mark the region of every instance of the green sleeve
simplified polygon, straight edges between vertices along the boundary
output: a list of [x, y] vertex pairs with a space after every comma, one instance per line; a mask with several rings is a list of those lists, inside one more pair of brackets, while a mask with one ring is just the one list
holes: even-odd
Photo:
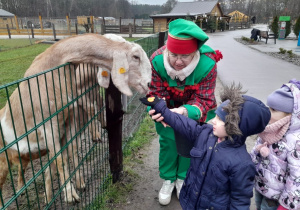
[[200, 110], [198, 110], [200, 109], [196, 107], [191, 105], [185, 104], [187, 105], [182, 105], [187, 109], [188, 115], [189, 118], [199, 121], [198, 120], [201, 118], [202, 114]]

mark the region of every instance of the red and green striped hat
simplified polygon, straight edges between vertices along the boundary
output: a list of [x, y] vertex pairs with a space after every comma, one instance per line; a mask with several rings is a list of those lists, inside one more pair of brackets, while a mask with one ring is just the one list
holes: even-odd
[[173, 53], [180, 54], [188, 54], [193, 52], [201, 47], [208, 39], [208, 37], [204, 31], [198, 26], [194, 23], [194, 22], [182, 19], [177, 19], [169, 23], [169, 28], [167, 44], [167, 49]]

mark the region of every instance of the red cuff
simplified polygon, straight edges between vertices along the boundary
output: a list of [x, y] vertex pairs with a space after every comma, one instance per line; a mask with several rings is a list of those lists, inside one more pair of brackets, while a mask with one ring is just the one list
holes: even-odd
[[277, 209], [278, 210], [289, 210], [287, 209], [281, 205], [279, 205]]

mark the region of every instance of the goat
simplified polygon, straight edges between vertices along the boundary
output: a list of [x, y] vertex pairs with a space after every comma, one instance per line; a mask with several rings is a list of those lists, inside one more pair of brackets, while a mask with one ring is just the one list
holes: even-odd
[[[64, 132], [67, 124], [69, 111], [65, 108], [76, 92], [75, 88], [71, 89], [71, 84], [75, 84], [75, 74], [71, 67], [67, 72], [60, 70], [41, 74], [36, 77], [36, 82], [32, 79], [20, 83], [18, 88], [13, 92], [5, 106], [1, 111], [0, 121], [1, 125], [0, 135], [7, 145], [24, 134], [31, 129], [37, 129], [36, 133], [32, 132], [6, 150], [12, 153], [8, 161], [3, 153], [0, 154], [0, 190], [1, 190], [6, 178], [8, 171], [8, 164], [15, 164], [11, 157], [19, 152], [22, 160], [24, 156], [28, 157], [29, 151], [37, 157], [48, 151], [50, 158], [54, 157], [57, 152], [61, 150], [61, 136], [68, 136]], [[24, 77], [28, 77], [40, 73], [44, 70], [53, 68], [68, 62], [76, 64], [87, 63], [100, 66], [106, 69], [106, 73], [98, 74], [98, 81], [111, 77], [114, 84], [125, 95], [132, 96], [131, 86], [141, 93], [146, 93], [148, 90], [148, 84], [151, 79], [151, 66], [146, 54], [141, 47], [135, 43], [114, 41], [103, 36], [95, 34], [85, 34], [76, 36], [61, 40], [36, 57], [29, 68], [25, 73]], [[68, 164], [66, 158], [63, 158], [64, 153], [57, 155], [56, 164], [62, 184], [69, 178], [69, 172], [63, 168]], [[79, 201], [79, 197], [72, 184], [68, 182], [64, 190], [66, 202]], [[51, 199], [52, 193], [50, 183], [46, 181], [46, 197], [49, 202]], [[35, 128], [35, 125], [42, 123], [44, 119], [48, 119], [44, 124]], [[15, 134], [13, 128], [13, 122], [15, 125]], [[54, 117], [52, 115], [60, 110]], [[75, 103], [75, 107], [79, 104]]]

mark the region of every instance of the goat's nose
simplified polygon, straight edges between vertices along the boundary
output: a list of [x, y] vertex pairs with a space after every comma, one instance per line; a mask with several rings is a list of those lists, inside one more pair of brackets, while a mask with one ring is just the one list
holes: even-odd
[[148, 81], [147, 86], [150, 87], [151, 83], [149, 82]]

